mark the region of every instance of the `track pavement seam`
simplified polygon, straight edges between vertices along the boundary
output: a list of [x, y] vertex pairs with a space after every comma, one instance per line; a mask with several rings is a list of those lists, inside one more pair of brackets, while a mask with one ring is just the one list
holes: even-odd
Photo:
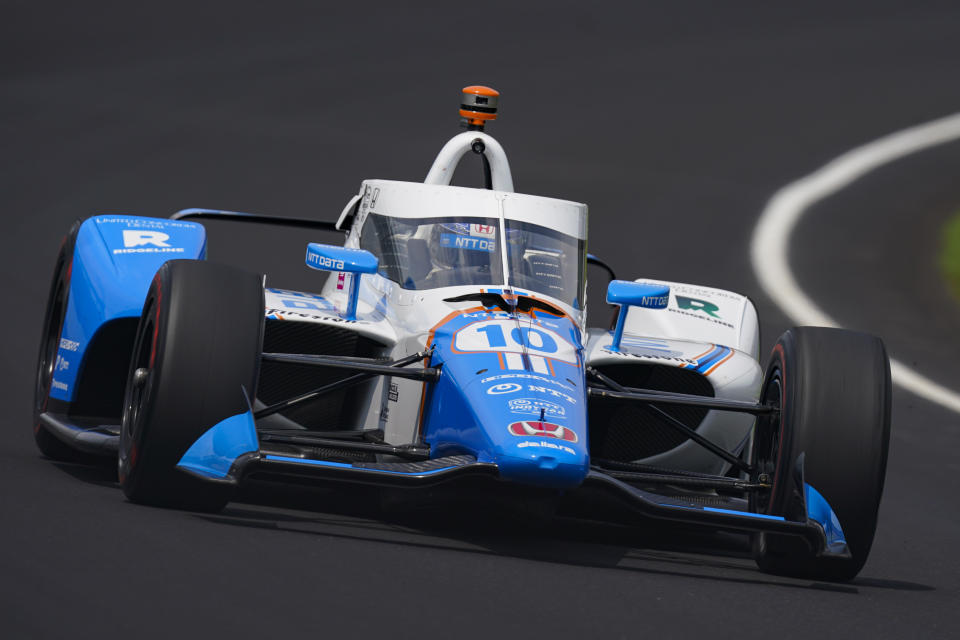
[[[915, 153], [960, 139], [960, 112], [895, 132], [844, 153], [812, 173], [784, 186], [773, 195], [762, 212], [753, 232], [750, 249], [752, 268], [763, 290], [790, 319], [799, 325], [840, 326], [828, 315], [801, 289], [789, 267], [789, 241], [793, 231], [803, 216], [813, 205], [835, 194], [870, 172], [889, 163]], [[895, 358], [891, 358], [891, 373], [894, 383], [919, 396], [960, 414], [960, 394], [926, 377]]]

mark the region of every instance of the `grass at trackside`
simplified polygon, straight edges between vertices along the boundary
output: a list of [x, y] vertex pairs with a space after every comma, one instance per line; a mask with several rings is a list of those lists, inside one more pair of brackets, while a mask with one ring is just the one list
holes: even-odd
[[943, 230], [940, 260], [940, 266], [955, 296], [960, 297], [960, 212], [948, 221]]

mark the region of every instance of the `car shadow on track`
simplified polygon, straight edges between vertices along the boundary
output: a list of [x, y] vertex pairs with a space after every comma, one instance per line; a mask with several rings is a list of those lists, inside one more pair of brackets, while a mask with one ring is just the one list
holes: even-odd
[[57, 469], [71, 476], [75, 479], [90, 484], [113, 487], [119, 490], [117, 475], [117, 466], [115, 460], [98, 460], [90, 462], [70, 462], [48, 461]]
[[[462, 553], [482, 554], [593, 568], [704, 579], [712, 581], [858, 594], [862, 588], [907, 591], [935, 591], [935, 586], [862, 576], [847, 584], [820, 583], [765, 575], [758, 571], [750, 557], [749, 540], [742, 535], [657, 527], [653, 530], [566, 518], [554, 518], [473, 504], [463, 508], [421, 509], [385, 508], [378, 491], [361, 488], [318, 489], [267, 484], [253, 484], [239, 493], [223, 512], [216, 514], [187, 514], [212, 523], [297, 534], [341, 538]], [[86, 484], [117, 489], [118, 500], [124, 500], [118, 486], [115, 464], [99, 460], [92, 464], [52, 462], [55, 468]]]
[[484, 505], [438, 510], [395, 511], [382, 508], [376, 492], [364, 489], [338, 490], [270, 486], [246, 489], [220, 514], [195, 514], [195, 517], [217, 524], [323, 537], [332, 537], [453, 552], [479, 554], [655, 575], [668, 575], [730, 583], [859, 594], [862, 588], [913, 591], [934, 591], [935, 587], [909, 582], [862, 577], [845, 584], [813, 582], [760, 574], [750, 556], [749, 539], [744, 535], [659, 527], [655, 530], [562, 518], [548, 518]]

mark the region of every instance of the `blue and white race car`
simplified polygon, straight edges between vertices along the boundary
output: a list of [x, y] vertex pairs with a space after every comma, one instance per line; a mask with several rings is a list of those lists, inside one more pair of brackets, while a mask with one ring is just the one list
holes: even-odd
[[[423, 487], [465, 496], [484, 491], [504, 500], [533, 498], [544, 507], [647, 526], [676, 523], [752, 533], [756, 560], [763, 570], [820, 579], [850, 580], [865, 563], [873, 539], [885, 473], [890, 423], [890, 373], [883, 342], [876, 337], [835, 329], [803, 327], [783, 333], [765, 367], [758, 362], [759, 334], [756, 309], [743, 295], [704, 286], [650, 280], [610, 281], [606, 302], [620, 307], [612, 328], [587, 328], [586, 265], [608, 266], [587, 252], [587, 205], [515, 192], [505, 150], [482, 129], [496, 117], [498, 93], [476, 85], [464, 89], [460, 113], [467, 129], [445, 144], [423, 183], [366, 179], [335, 223], [188, 208], [167, 219], [114, 215], [96, 215], [75, 225], [62, 244], [53, 277], [39, 357], [34, 424], [37, 445], [48, 457], [118, 456], [121, 489], [133, 502], [202, 510], [220, 510], [238, 486], [252, 478], [311, 483], [356, 483], [415, 491]], [[211, 218], [343, 232], [344, 246], [308, 243], [305, 266], [331, 273], [319, 294], [267, 287], [263, 276], [205, 260], [205, 228], [194, 220]], [[487, 189], [450, 186], [456, 165], [467, 152], [481, 155]]]

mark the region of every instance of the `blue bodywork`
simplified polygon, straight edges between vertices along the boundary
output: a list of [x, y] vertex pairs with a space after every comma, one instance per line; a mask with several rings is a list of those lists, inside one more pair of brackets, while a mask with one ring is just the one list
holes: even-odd
[[204, 259], [206, 246], [205, 228], [197, 223], [131, 216], [95, 216], [84, 221], [78, 231], [71, 268], [69, 296], [50, 394], [52, 398], [69, 402], [74, 399], [78, 373], [82, 368], [87, 348], [96, 332], [108, 322], [121, 318], [138, 318], [152, 279], [161, 265], [171, 259]]
[[846, 549], [846, 540], [837, 516], [825, 498], [810, 484], [804, 482], [804, 496], [808, 517], [820, 524], [823, 529], [828, 551], [837, 552]]
[[372, 274], [377, 272], [380, 260], [369, 251], [315, 243], [309, 243], [307, 249], [305, 260], [308, 267], [324, 271], [336, 271], [351, 274], [351, 281], [345, 319], [351, 321], [355, 321], [359, 294], [359, 283], [363, 274]]
[[203, 434], [184, 454], [177, 466], [203, 476], [216, 479], [222, 479], [227, 477], [232, 465], [238, 457], [246, 453], [254, 453], [260, 450], [253, 415], [250, 410], [227, 418], [216, 424]]
[[369, 251], [316, 243], [308, 243], [305, 259], [306, 265], [310, 268], [327, 271], [341, 271], [349, 273], [364, 273], [369, 274], [376, 273], [379, 265], [378, 258]]
[[563, 488], [580, 486], [589, 470], [585, 380], [580, 331], [569, 318], [538, 311], [530, 313], [509, 313], [495, 309], [479, 308], [454, 314], [434, 329], [432, 366], [442, 365], [443, 374], [430, 393], [423, 420], [423, 436], [437, 457], [467, 453], [477, 456], [478, 461], [495, 463], [502, 478], [533, 485]]
[[628, 281], [614, 280], [609, 282], [606, 299], [608, 303], [620, 306], [617, 322], [613, 334], [613, 340], [609, 348], [612, 351], [619, 351], [623, 335], [626, 318], [630, 306], [636, 306], [653, 309], [663, 309], [668, 306], [669, 300], [670, 288], [665, 285], [639, 283]]

